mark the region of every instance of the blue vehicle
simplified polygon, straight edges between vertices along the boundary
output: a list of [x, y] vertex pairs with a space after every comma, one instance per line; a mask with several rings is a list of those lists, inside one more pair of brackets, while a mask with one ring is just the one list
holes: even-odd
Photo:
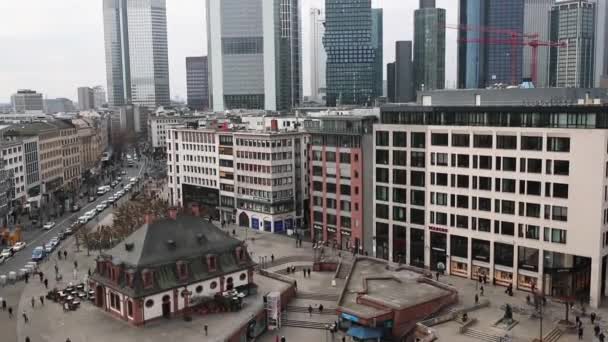
[[35, 248], [32, 253], [32, 260], [35, 261], [41, 261], [43, 258], [44, 260], [45, 254], [46, 254], [44, 248], [41, 246], [39, 246]]

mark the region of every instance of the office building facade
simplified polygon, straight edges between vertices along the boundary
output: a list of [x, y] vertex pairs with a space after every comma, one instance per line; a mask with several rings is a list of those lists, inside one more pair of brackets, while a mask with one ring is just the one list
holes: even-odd
[[301, 75], [301, 51], [299, 5], [299, 0], [246, 1], [230, 0], [212, 0], [207, 2], [207, 21], [210, 100], [214, 111], [241, 108], [247, 109], [288, 110], [297, 106], [300, 102], [302, 88]]
[[311, 69], [310, 73], [311, 85], [310, 96], [315, 101], [325, 103], [326, 81], [326, 67], [327, 55], [322, 41], [325, 31], [325, 19], [322, 10], [317, 8], [311, 8], [310, 13], [310, 61]]
[[121, 106], [127, 104], [132, 104], [149, 107], [164, 106], [170, 105], [166, 6], [165, 0], [140, 0], [136, 1], [120, 0], [104, 0], [103, 5], [106, 69], [108, 99], [111, 106]]
[[608, 113], [603, 106], [552, 106], [466, 107], [424, 107], [388, 105], [382, 108], [380, 124], [374, 126], [376, 160], [374, 174], [375, 197], [374, 202], [374, 252], [377, 257], [435, 269], [442, 263], [449, 274], [475, 279], [482, 273], [497, 284], [528, 291], [535, 287], [550, 296], [588, 299], [592, 307], [596, 307], [607, 292], [606, 283], [608, 204], [606, 175], [608, 134]]
[[325, 0], [326, 17], [323, 43], [327, 56], [326, 72], [327, 88], [327, 105], [332, 106], [349, 104], [370, 105], [376, 96], [376, 87], [377, 61], [375, 57], [377, 49], [373, 44], [378, 40], [372, 35], [373, 25], [371, 0], [344, 1], [338, 0]]
[[595, 3], [584, 0], [569, 0], [556, 3], [552, 8], [550, 18], [551, 41], [565, 42], [566, 46], [551, 48], [550, 55], [550, 85], [557, 87], [592, 88], [595, 83], [594, 79], [595, 73], [595, 20], [596, 12]]
[[384, 74], [383, 65], [383, 10], [379, 8], [372, 8], [372, 46], [374, 49], [374, 69], [373, 73], [374, 85], [374, 90], [373, 97], [375, 98], [383, 96], [383, 79], [384, 81], [383, 72]]
[[198, 110], [203, 110], [209, 108], [208, 70], [207, 56], [202, 56], [200, 57], [186, 57], [187, 94], [187, 103], [190, 108]]
[[78, 105], [79, 109], [83, 111], [93, 109], [95, 108], [95, 94], [93, 89], [89, 87], [80, 87], [77, 89], [78, 95]]
[[421, 0], [419, 9], [414, 12], [414, 55], [415, 91], [423, 90], [442, 89], [445, 87], [445, 35], [446, 13], [445, 9], [435, 8], [435, 0]]
[[[549, 24], [550, 12], [555, 0], [524, 0], [524, 19], [523, 32], [527, 34], [538, 34], [537, 38], [532, 38], [542, 41], [549, 41], [550, 37]], [[533, 80], [535, 86], [544, 88], [549, 86], [549, 48], [545, 47], [539, 47], [537, 59], [535, 62], [537, 65], [537, 71], [536, 80]], [[532, 62], [533, 64], [532, 48], [528, 47], [524, 47], [523, 51], [522, 70], [522, 78], [532, 78]]]
[[34, 111], [40, 111], [40, 112], [44, 110], [44, 105], [43, 98], [42, 94], [36, 92], [35, 90], [24, 89], [19, 91], [11, 96], [11, 102], [12, 108], [15, 113], [24, 113]]
[[395, 76], [395, 102], [403, 103], [412, 101], [415, 99], [414, 84], [414, 67], [412, 59], [412, 52], [413, 50], [411, 41], [396, 41]]
[[396, 102], [396, 73], [395, 69], [396, 65], [396, 61], [391, 63], [387, 63], [387, 98], [388, 102], [392, 103]]
[[[457, 87], [461, 89], [466, 88], [483, 88], [486, 84], [485, 64], [486, 58], [486, 45], [482, 44], [467, 44], [463, 42], [466, 40], [478, 40], [484, 37], [483, 33], [475, 30], [458, 30], [458, 37], [457, 74]], [[460, 0], [459, 4], [458, 21], [461, 26], [481, 27], [486, 26], [486, 0]]]
[[106, 91], [103, 87], [98, 85], [98, 86], [93, 87], [94, 99], [94, 107], [95, 109], [99, 109], [107, 105], [106, 95]]

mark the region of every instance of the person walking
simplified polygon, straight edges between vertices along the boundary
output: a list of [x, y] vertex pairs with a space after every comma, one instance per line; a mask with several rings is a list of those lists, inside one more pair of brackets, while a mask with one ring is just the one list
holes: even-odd
[[319, 313], [322, 314], [323, 312], [323, 308], [324, 308], [322, 304], [320, 304], [319, 307]]
[[594, 324], [596, 317], [597, 317], [595, 312], [592, 312], [590, 315], [591, 324]]
[[480, 287], [480, 292], [481, 296], [484, 296], [484, 287], [482, 284]]
[[44, 285], [47, 290], [48, 288], [48, 279], [45, 278], [44, 281]]
[[77, 269], [78, 267], [78, 263], [75, 259], [74, 264], [74, 268]]
[[476, 293], [474, 298], [475, 300], [475, 305], [477, 305], [479, 301], [479, 297]]
[[578, 332], [578, 339], [581, 340], [583, 339], [583, 329], [582, 324], [580, 327], [579, 325]]
[[29, 284], [29, 274], [27, 273], [26, 272], [24, 277], [26, 285], [28, 282]]
[[595, 325], [594, 328], [594, 334], [597, 338], [598, 337], [600, 332], [600, 328], [599, 325]]
[[309, 317], [313, 317], [312, 316], [313, 309], [311, 305], [309, 305], [308, 308]]
[[271, 254], [271, 263], [274, 263], [274, 254]]
[[31, 299], [31, 304], [32, 308], [35, 308], [35, 299], [33, 296]]
[[600, 342], [604, 342], [605, 340], [605, 334], [602, 332], [601, 331], [598, 337], [599, 341]]
[[9, 305], [8, 310], [9, 319], [13, 318], [13, 311], [12, 306], [11, 308]]
[[59, 271], [58, 265], [56, 263], [54, 267], [55, 273], [57, 275]]
[[22, 316], [24, 320], [24, 323], [27, 324], [28, 324], [29, 320], [29, 319], [25, 311], [23, 311]]
[[42, 271], [41, 271], [38, 273], [41, 284], [42, 283], [44, 279], [44, 275]]
[[2, 310], [5, 311], [6, 311], [7, 305], [7, 303], [5, 299], [2, 299]]
[[306, 269], [304, 268], [302, 269], [303, 275], [306, 279]]
[[41, 306], [44, 306], [44, 296], [40, 295], [42, 296], [39, 296], [39, 301], [40, 299]]
[[64, 250], [63, 253], [64, 259], [68, 260], [67, 259], [67, 254], [68, 254], [67, 250]]
[[30, 340], [29, 336], [26, 336], [25, 341], [26, 342], [30, 342]]
[[204, 325], [204, 328], [205, 336], [208, 336], [208, 325]]

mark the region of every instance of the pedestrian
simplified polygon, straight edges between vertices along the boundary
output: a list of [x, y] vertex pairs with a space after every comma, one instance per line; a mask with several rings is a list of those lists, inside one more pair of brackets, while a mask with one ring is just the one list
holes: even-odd
[[436, 274], [436, 281], [440, 280], [439, 279], [439, 271], [437, 271]]
[[77, 269], [78, 267], [78, 263], [75, 259], [74, 264], [74, 268]]
[[578, 339], [581, 340], [583, 339], [583, 329], [582, 324], [580, 327], [579, 325], [578, 332]]
[[594, 333], [597, 338], [599, 335], [600, 329], [599, 325], [595, 325], [594, 328]]
[[7, 303], [5, 299], [2, 299], [2, 310], [5, 311], [6, 311], [7, 305]]
[[24, 322], [26, 325], [29, 321], [29, 319], [25, 311], [23, 311], [22, 316], [24, 320]]
[[236, 236], [236, 232], [234, 228], [232, 231], [233, 236]]
[[56, 263], [54, 267], [55, 273], [57, 276], [59, 269]]
[[205, 336], [208, 336], [208, 326], [206, 325], [204, 325], [204, 328]]
[[89, 268], [87, 272], [88, 276], [90, 277], [92, 273], [91, 274], [91, 269]]
[[66, 342], [71, 342], [71, 340], [72, 339], [68, 338], [67, 337]]
[[274, 254], [271, 254], [271, 263], [274, 263]]
[[63, 251], [64, 259], [68, 260], [67, 259], [67, 254], [68, 254], [67, 250], [65, 250]]
[[285, 336], [282, 336], [280, 340], [280, 342], [286, 342], [286, 340]]
[[45, 278], [44, 281], [44, 285], [47, 290], [48, 288], [48, 279]]
[[30, 342], [30, 340], [29, 336], [26, 336], [25, 341], [26, 342]]
[[58, 260], [61, 260], [62, 259], [62, 255], [61, 251], [58, 251], [57, 256]]
[[12, 307], [8, 307], [8, 309], [9, 319], [13, 317], [13, 311]]
[[579, 326], [580, 322], [580, 317], [577, 315], [575, 318], [575, 323], [577, 327]]
[[484, 284], [487, 284], [487, 276], [484, 272], [483, 276], [483, 280]]
[[306, 269], [304, 268], [302, 269], [303, 275], [305, 278], [306, 276]]
[[308, 308], [309, 316], [309, 317], [313, 317], [312, 316], [313, 309], [311, 305], [310, 304]]
[[474, 298], [475, 300], [475, 305], [477, 305], [479, 301], [479, 297], [476, 293]]
[[311, 275], [311, 270], [312, 269], [308, 268], [308, 275], [309, 279]]
[[40, 281], [42, 284], [44, 277], [44, 275], [42, 271], [41, 271], [38, 273]]
[[482, 276], [480, 273], [478, 276], [478, 281], [480, 285], [482, 282]]
[[342, 338], [342, 342], [346, 342], [346, 338], [344, 335]]
[[605, 336], [603, 332], [600, 332], [599, 337], [598, 335], [599, 341], [600, 342], [604, 342], [605, 338]]
[[27, 273], [25, 273], [24, 280], [25, 278], [25, 280], [26, 285], [29, 281], [29, 274]]
[[596, 318], [596, 313], [594, 312], [593, 311], [590, 315], [591, 324], [594, 324], [594, 322]]
[[319, 313], [322, 314], [323, 310], [323, 306], [321, 303], [319, 306]]
[[39, 301], [40, 299], [41, 306], [44, 306], [44, 296], [40, 295], [42, 296], [39, 296]]
[[35, 306], [35, 299], [33, 296], [31, 299], [31, 305], [33, 309]]
[[484, 285], [480, 286], [480, 292], [481, 296], [484, 296], [484, 286], [482, 286]]

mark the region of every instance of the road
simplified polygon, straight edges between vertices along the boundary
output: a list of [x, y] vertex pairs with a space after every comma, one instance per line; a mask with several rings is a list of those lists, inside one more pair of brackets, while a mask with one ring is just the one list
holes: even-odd
[[[24, 266], [27, 262], [31, 261], [32, 250], [37, 246], [42, 246], [48, 242], [51, 238], [57, 236], [61, 230], [69, 227], [71, 223], [88, 211], [94, 208], [102, 202], [107, 199], [119, 190], [119, 186], [103, 195], [97, 198], [94, 202], [88, 203], [77, 212], [68, 214], [58, 219], [57, 224], [52, 229], [48, 230], [39, 229], [34, 234], [30, 234], [29, 239], [25, 241], [27, 244], [25, 248], [18, 252], [11, 258], [4, 262], [0, 267], [0, 274], [7, 274], [11, 271], [16, 271]], [[133, 177], [140, 176], [143, 172], [145, 163], [141, 162], [138, 168], [125, 168], [127, 175], [122, 177], [122, 183], [126, 185], [129, 179]], [[93, 224], [99, 221], [113, 209], [111, 205], [98, 215], [89, 223]], [[128, 200], [130, 196], [126, 193], [117, 203], [122, 203]]]

